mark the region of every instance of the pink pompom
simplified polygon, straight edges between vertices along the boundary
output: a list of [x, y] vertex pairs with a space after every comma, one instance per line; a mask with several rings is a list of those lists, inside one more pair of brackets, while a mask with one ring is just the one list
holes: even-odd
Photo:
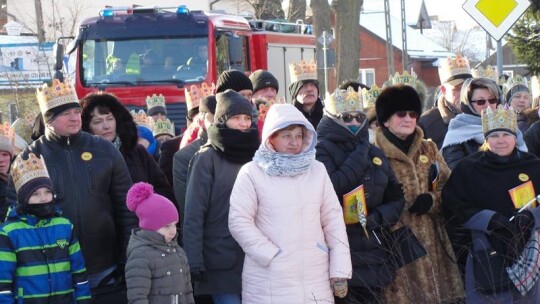
[[154, 194], [152, 185], [144, 182], [138, 182], [133, 185], [129, 190], [126, 197], [126, 201], [128, 209], [134, 212], [142, 201], [143, 201], [153, 194]]

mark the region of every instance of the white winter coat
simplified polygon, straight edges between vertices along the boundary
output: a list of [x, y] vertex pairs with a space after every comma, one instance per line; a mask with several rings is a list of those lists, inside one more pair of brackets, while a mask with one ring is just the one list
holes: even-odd
[[[238, 175], [230, 198], [229, 227], [232, 235], [244, 250], [246, 254], [242, 276], [242, 291], [243, 303], [333, 303], [334, 299], [330, 284], [330, 278], [350, 278], [352, 271], [348, 241], [341, 207], [323, 163], [313, 160], [308, 170], [302, 174], [293, 177], [268, 175], [253, 161], [243, 166]], [[274, 105], [268, 113], [263, 132], [263, 145], [268, 145], [268, 137], [276, 131], [293, 123], [305, 125], [310, 133], [305, 144], [305, 149], [314, 149], [316, 135], [311, 125], [296, 108], [289, 105]]]

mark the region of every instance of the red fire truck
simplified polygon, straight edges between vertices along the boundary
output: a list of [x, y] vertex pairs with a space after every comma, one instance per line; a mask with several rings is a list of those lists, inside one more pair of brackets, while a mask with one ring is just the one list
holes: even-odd
[[191, 11], [184, 6], [172, 8], [129, 7], [108, 7], [100, 11], [99, 15], [85, 20], [80, 24], [78, 35], [65, 47], [61, 39], [57, 42], [55, 69], [57, 78], [67, 74], [73, 82], [79, 98], [93, 91], [101, 90], [113, 93], [130, 108], [141, 108], [145, 106], [146, 97], [155, 94], [164, 94], [170, 118], [181, 126], [185, 123], [184, 85], [194, 83], [215, 83], [221, 71], [232, 69], [242, 71], [248, 74], [258, 69], [267, 69], [280, 81], [280, 95], [289, 99], [287, 88], [290, 82], [288, 64], [295, 61], [315, 59], [315, 38], [310, 32], [310, 26], [302, 24], [280, 23], [257, 20], [249, 20], [244, 17]]

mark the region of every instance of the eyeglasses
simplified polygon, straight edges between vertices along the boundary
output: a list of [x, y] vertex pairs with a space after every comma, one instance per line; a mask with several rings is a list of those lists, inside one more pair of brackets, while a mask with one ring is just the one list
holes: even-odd
[[359, 113], [355, 115], [351, 114], [342, 114], [338, 115], [338, 118], [343, 120], [346, 123], [350, 123], [355, 118], [358, 123], [362, 123], [365, 119], [365, 116], [361, 113]]
[[490, 98], [486, 100], [485, 99], [471, 100], [472, 103], [475, 103], [480, 106], [484, 105], [487, 102], [489, 102], [489, 104], [495, 104], [499, 101], [498, 100], [497, 98]]
[[408, 115], [411, 119], [415, 119], [418, 118], [419, 114], [417, 112], [413, 111], [397, 111], [396, 114], [399, 118], [403, 118]]

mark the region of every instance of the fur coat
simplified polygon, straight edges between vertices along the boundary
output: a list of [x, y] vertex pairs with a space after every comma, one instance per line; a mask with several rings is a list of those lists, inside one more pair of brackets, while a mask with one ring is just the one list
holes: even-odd
[[[410, 226], [427, 251], [427, 255], [410, 264], [398, 269], [395, 282], [384, 290], [387, 303], [445, 303], [463, 297], [464, 291], [460, 275], [450, 243], [444, 229], [444, 222], [441, 210], [441, 190], [449, 176], [450, 171], [439, 152], [435, 143], [431, 141], [423, 140], [424, 135], [420, 127], [416, 127], [414, 141], [406, 155], [388, 140], [380, 129], [376, 133], [376, 145], [384, 151], [398, 180], [402, 185], [406, 203], [401, 218], [402, 224]], [[417, 196], [423, 193], [429, 193], [433, 199], [433, 205], [428, 214], [418, 216], [407, 211], [414, 202]], [[433, 176], [437, 176], [437, 183], [432, 183]]]

